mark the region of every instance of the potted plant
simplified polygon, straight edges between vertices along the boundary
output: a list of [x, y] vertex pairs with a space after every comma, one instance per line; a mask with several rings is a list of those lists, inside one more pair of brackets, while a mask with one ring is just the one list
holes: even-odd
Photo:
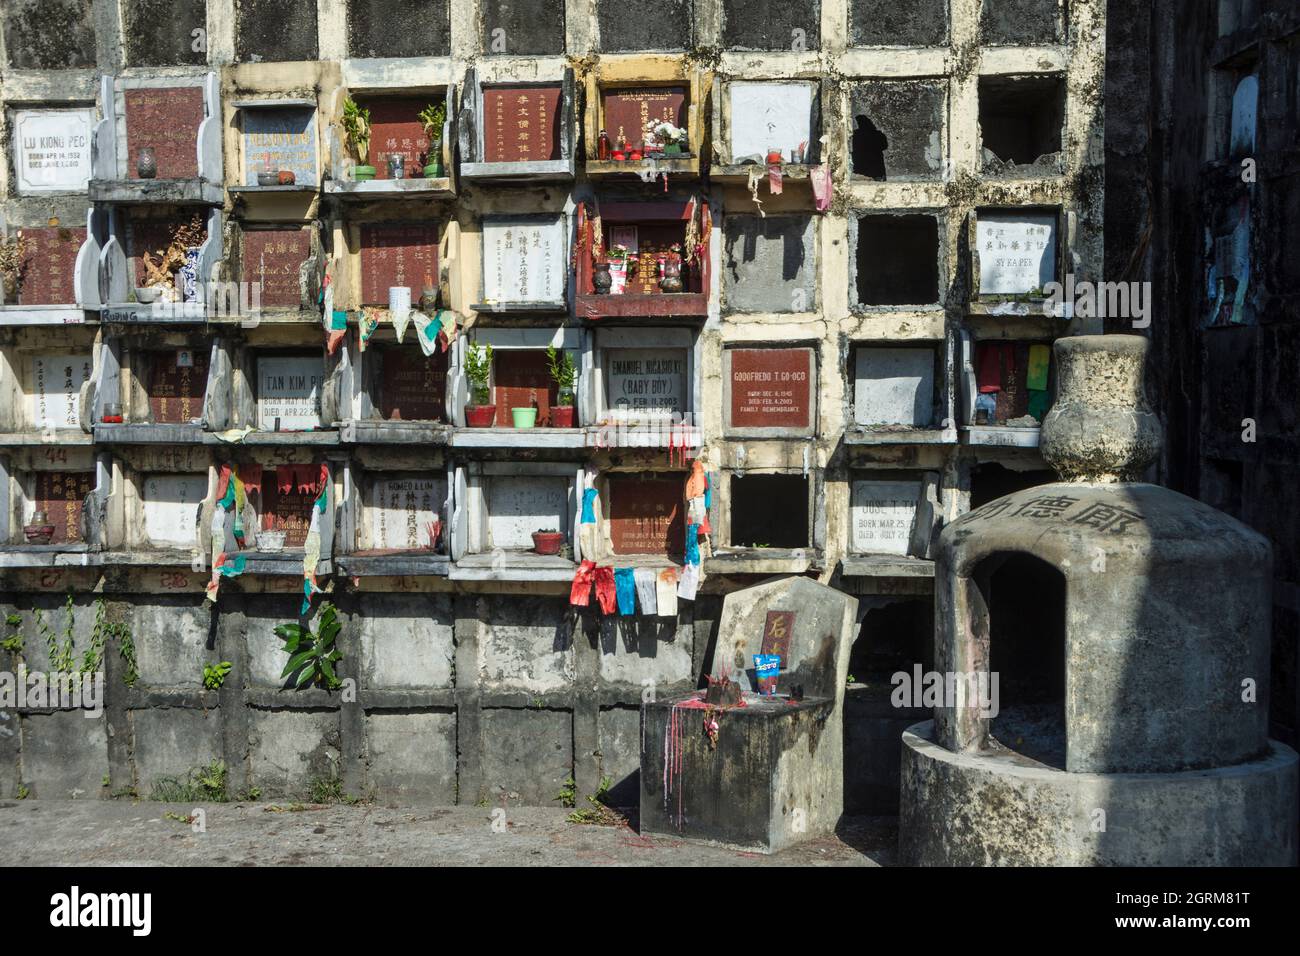
[[558, 555], [564, 543], [564, 534], [553, 529], [544, 529], [532, 533], [535, 554], [544, 555]]
[[531, 428], [535, 426], [538, 412], [536, 395], [534, 391], [531, 395], [531, 402], [529, 406], [515, 407], [511, 408], [513, 427], [518, 428]]
[[470, 402], [466, 407], [466, 422], [469, 427], [488, 427], [492, 425], [495, 417], [496, 408], [491, 402], [490, 381], [493, 351], [490, 344], [469, 343], [466, 348], [465, 371], [470, 387]]
[[438, 178], [443, 175], [442, 158], [442, 139], [446, 116], [446, 102], [427, 105], [420, 113], [418, 118], [422, 125], [429, 144], [424, 174], [426, 178]]
[[683, 155], [686, 138], [686, 130], [665, 121], [652, 121], [646, 124], [645, 130], [647, 141], [652, 141], [662, 145], [664, 157]]
[[353, 176], [356, 181], [374, 180], [376, 173], [375, 167], [367, 164], [371, 134], [370, 112], [368, 108], [361, 108], [350, 96], [344, 103], [342, 124], [348, 142], [356, 154], [359, 164], [353, 168]]
[[557, 405], [551, 408], [551, 423], [554, 428], [572, 428], [575, 424], [575, 413], [574, 402], [575, 396], [576, 366], [572, 356], [567, 350], [557, 350], [553, 344], [547, 347], [548, 370], [557, 387]]

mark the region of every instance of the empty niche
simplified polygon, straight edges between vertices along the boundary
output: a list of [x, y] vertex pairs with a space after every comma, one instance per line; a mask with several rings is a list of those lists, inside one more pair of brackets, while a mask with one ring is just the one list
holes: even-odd
[[[126, 0], [122, 5], [123, 35], [127, 63], [132, 66], [204, 65], [207, 61], [206, 46], [195, 43], [194, 28], [206, 24], [206, 0]], [[42, 4], [42, 16], [51, 6]]]
[[1063, 77], [1052, 75], [1028, 76], [986, 76], [979, 80], [979, 117], [984, 171], [995, 173], [1018, 165], [1059, 166], [1066, 106], [1066, 85]]
[[731, 476], [730, 483], [730, 542], [733, 547], [792, 549], [809, 547], [808, 479], [800, 474], [755, 475]]
[[725, 259], [724, 264], [724, 297], [728, 310], [742, 312], [801, 312], [815, 309], [815, 231], [811, 217], [773, 216], [765, 217], [728, 215], [724, 222]]
[[858, 84], [852, 92], [851, 170], [854, 176], [880, 180], [936, 179], [942, 177], [944, 154], [944, 85], [935, 81], [883, 81]]
[[1064, 0], [982, 0], [980, 20], [981, 36], [986, 45], [1045, 45], [1063, 42], [1065, 38]]
[[931, 648], [933, 633], [933, 599], [927, 596], [908, 598], [868, 598], [872, 601], [888, 600], [883, 606], [869, 607], [862, 613], [859, 636], [852, 645], [849, 668], [857, 683], [880, 681], [888, 683], [893, 674], [900, 672], [910, 673], [915, 664], [921, 664], [924, 671], [932, 667]]
[[946, 44], [948, 40], [948, 0], [911, 0], [907, 3], [900, 3], [896, 0], [850, 0], [849, 8], [850, 28], [850, 45], [855, 46], [933, 46]]
[[902, 215], [863, 215], [857, 221], [857, 238], [855, 256], [858, 304], [862, 306], [933, 305], [939, 300], [939, 238], [937, 217], [925, 214]]
[[928, 429], [936, 419], [936, 350], [931, 347], [859, 346], [856, 350], [854, 365], [854, 420], [856, 424], [872, 427], [885, 426], [901, 426]]
[[999, 464], [990, 462], [975, 465], [970, 472], [970, 506], [972, 510], [1012, 493], [1056, 481], [1055, 472], [1046, 469], [1026, 470], [1014, 470]]
[[819, 48], [821, 9], [820, 0], [790, 0], [775, 4], [767, 0], [723, 0], [723, 45], [730, 49], [763, 50], [815, 50]]
[[313, 61], [318, 59], [317, 0], [240, 0], [236, 16], [236, 62], [258, 62]]
[[651, 9], [639, 10], [617, 0], [598, 0], [597, 11], [600, 51], [605, 52], [627, 52], [665, 50], [684, 50], [690, 45], [692, 37], [693, 0], [658, 0]]
[[482, 47], [485, 53], [505, 55], [530, 55], [563, 54], [565, 49], [565, 0], [486, 0], [480, 7], [482, 19]]
[[348, 51], [353, 58], [404, 57], [446, 55], [450, 52], [448, 0], [348, 0]]

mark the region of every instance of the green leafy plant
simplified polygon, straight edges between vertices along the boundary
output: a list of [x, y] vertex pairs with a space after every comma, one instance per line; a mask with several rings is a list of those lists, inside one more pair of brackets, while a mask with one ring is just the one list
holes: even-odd
[[31, 792], [30, 788], [21, 783], [17, 785], [16, 792], [16, 799], [23, 800], [27, 799], [30, 796]]
[[22, 621], [21, 614], [11, 613], [5, 617], [5, 625], [13, 630], [0, 642], [0, 648], [13, 654], [21, 654], [24, 648], [24, 639], [19, 629]]
[[558, 349], [552, 344], [547, 346], [547, 358], [549, 374], [557, 386], [559, 405], [569, 406], [573, 404], [577, 369], [571, 353], [567, 350]]
[[155, 779], [150, 794], [150, 800], [158, 802], [185, 803], [200, 802], [226, 803], [230, 800], [226, 788], [227, 768], [223, 760], [214, 759], [206, 765], [190, 769], [184, 778], [164, 776]]
[[572, 823], [611, 826], [617, 826], [627, 822], [623, 816], [608, 805], [608, 797], [613, 781], [611, 777], [603, 776], [595, 794], [589, 794], [586, 798], [589, 806], [576, 809], [565, 818]]
[[343, 656], [333, 645], [341, 627], [337, 619], [336, 609], [330, 601], [321, 605], [317, 629], [314, 633], [298, 623], [282, 624], [274, 629], [275, 635], [285, 642], [283, 650], [291, 656], [280, 676], [286, 679], [286, 687], [291, 684], [298, 689], [313, 684], [320, 684], [331, 690], [342, 685], [333, 667]]
[[360, 163], [366, 166], [371, 136], [370, 109], [361, 107], [350, 97], [344, 100], [342, 123], [348, 142], [354, 150]]
[[92, 630], [91, 646], [83, 657], [82, 672], [88, 674], [96, 672], [102, 667], [103, 651], [109, 640], [117, 641], [120, 659], [124, 662], [123, 680], [126, 686], [133, 686], [139, 677], [135, 646], [131, 629], [125, 622], [112, 622], [107, 619], [106, 602], [102, 596], [96, 601], [96, 613], [94, 626]]
[[552, 800], [561, 802], [562, 807], [571, 808], [575, 806], [576, 800], [576, 783], [571, 774], [562, 784], [562, 788]]
[[465, 371], [471, 387], [473, 404], [480, 405], [489, 404], [489, 386], [493, 357], [493, 350], [490, 344], [469, 343], [466, 348]]
[[441, 141], [446, 117], [446, 101], [427, 105], [419, 114], [419, 119], [431, 145]]
[[73, 597], [70, 591], [64, 606], [65, 612], [65, 623], [62, 632], [57, 632], [49, 624], [40, 609], [36, 609], [34, 613], [38, 631], [43, 639], [47, 649], [50, 670], [59, 673], [72, 673], [74, 669], [74, 648], [75, 642], [73, 632], [75, 623]]
[[229, 660], [214, 664], [204, 664], [203, 669], [203, 687], [214, 690], [220, 689], [233, 665]]

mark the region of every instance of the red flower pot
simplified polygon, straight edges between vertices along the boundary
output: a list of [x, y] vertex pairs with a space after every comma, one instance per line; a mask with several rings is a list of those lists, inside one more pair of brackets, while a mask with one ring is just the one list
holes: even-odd
[[561, 428], [571, 428], [575, 427], [575, 406], [554, 406], [550, 408], [551, 423], [552, 427]]
[[495, 421], [496, 405], [467, 405], [465, 409], [466, 419], [468, 427], [491, 427]]
[[532, 536], [535, 552], [540, 555], [558, 555], [564, 542], [564, 534], [559, 532], [534, 532]]

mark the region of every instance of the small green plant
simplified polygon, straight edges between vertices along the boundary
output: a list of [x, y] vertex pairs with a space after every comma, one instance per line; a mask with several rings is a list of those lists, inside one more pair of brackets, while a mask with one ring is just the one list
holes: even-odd
[[138, 792], [134, 786], [126, 786], [110, 793], [110, 799], [130, 799], [138, 802], [139, 798]]
[[565, 818], [571, 823], [615, 826], [623, 824], [625, 820], [623, 816], [608, 806], [608, 795], [613, 782], [611, 777], [603, 776], [595, 794], [587, 795], [586, 799], [590, 806], [576, 809]]
[[486, 405], [490, 403], [490, 393], [489, 386], [493, 357], [493, 350], [490, 344], [469, 343], [466, 348], [465, 373], [470, 383], [473, 405]]
[[124, 663], [123, 681], [128, 688], [135, 684], [139, 676], [133, 635], [129, 625], [122, 621], [108, 622], [105, 599], [101, 596], [96, 603], [96, 613], [91, 642], [91, 648], [84, 654], [82, 668], [83, 673], [93, 673], [99, 670], [102, 665], [104, 648], [109, 640], [117, 641], [120, 658]]
[[250, 786], [241, 791], [237, 796], [237, 800], [245, 802], [252, 802], [260, 799], [261, 793], [260, 787], [254, 786]]
[[49, 624], [40, 609], [36, 609], [35, 616], [38, 631], [42, 636], [47, 647], [50, 671], [70, 674], [74, 669], [74, 608], [72, 592], [69, 592], [64, 606], [65, 612], [65, 624], [62, 632], [56, 632]]
[[315, 634], [298, 623], [283, 624], [276, 627], [274, 633], [285, 642], [283, 650], [291, 656], [280, 676], [286, 679], [286, 685], [302, 688], [312, 684], [320, 684], [331, 691], [342, 685], [335, 672], [334, 666], [343, 656], [333, 647], [340, 628], [335, 607], [331, 602], [325, 602], [321, 607]]
[[361, 107], [349, 97], [344, 101], [342, 123], [348, 141], [354, 150], [360, 164], [367, 165], [371, 134], [370, 109]]
[[199, 802], [229, 803], [226, 785], [227, 768], [223, 760], [214, 759], [207, 765], [190, 769], [184, 779], [176, 777], [160, 777], [155, 779], [150, 794], [150, 800], [158, 802], [184, 803]]
[[13, 630], [0, 642], [0, 648], [13, 654], [21, 654], [24, 648], [24, 638], [19, 630], [22, 622], [21, 614], [11, 613], [5, 617], [5, 625]]
[[576, 365], [571, 354], [568, 350], [558, 350], [553, 344], [547, 346], [547, 357], [549, 373], [557, 387], [559, 404], [563, 406], [571, 406], [574, 401], [574, 388], [576, 380]]
[[164, 819], [171, 820], [184, 823], [188, 825], [193, 823], [195, 818], [194, 815], [175, 813], [177, 812], [167, 811], [162, 815]]
[[576, 782], [571, 774], [562, 784], [562, 788], [552, 800], [561, 802], [562, 807], [571, 808], [575, 806], [576, 800]]
[[214, 664], [204, 664], [203, 669], [203, 686], [207, 689], [217, 690], [221, 688], [233, 665], [229, 660]]
[[426, 106], [419, 114], [419, 119], [431, 145], [441, 143], [446, 116], [446, 101]]
[[25, 800], [30, 796], [31, 792], [29, 788], [23, 784], [19, 783], [16, 789], [16, 798], [20, 800]]

